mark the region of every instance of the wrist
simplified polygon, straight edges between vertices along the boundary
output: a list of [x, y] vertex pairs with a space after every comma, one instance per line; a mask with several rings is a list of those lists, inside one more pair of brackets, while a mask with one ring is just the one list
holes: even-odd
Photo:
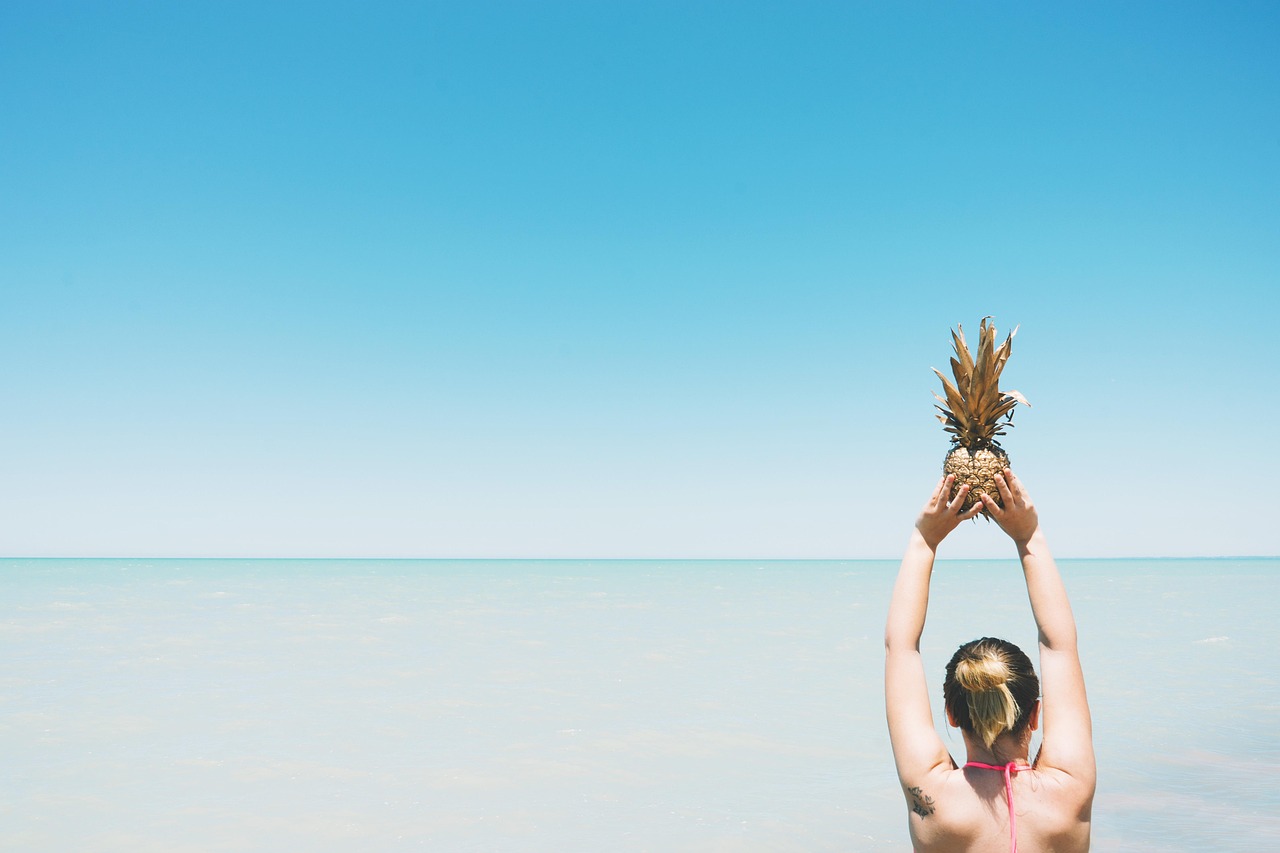
[[1025, 555], [1038, 550], [1038, 546], [1044, 544], [1044, 535], [1038, 524], [1026, 535], [1014, 537], [1014, 541], [1020, 554]]
[[937, 546], [941, 540], [933, 541], [917, 526], [913, 527], [911, 538], [909, 544], [909, 549], [921, 549], [926, 550], [931, 554], [935, 554]]

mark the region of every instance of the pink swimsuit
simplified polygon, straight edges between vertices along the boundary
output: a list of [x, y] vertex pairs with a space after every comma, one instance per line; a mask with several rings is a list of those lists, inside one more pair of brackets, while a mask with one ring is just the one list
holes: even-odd
[[1012, 784], [1012, 774], [1022, 771], [1033, 769], [1030, 765], [1020, 765], [1016, 762], [1011, 762], [1005, 765], [992, 765], [971, 761], [966, 763], [965, 767], [998, 771], [1002, 771], [1004, 775], [1009, 814], [1011, 845], [1012, 853], [1017, 853], [1016, 822]]

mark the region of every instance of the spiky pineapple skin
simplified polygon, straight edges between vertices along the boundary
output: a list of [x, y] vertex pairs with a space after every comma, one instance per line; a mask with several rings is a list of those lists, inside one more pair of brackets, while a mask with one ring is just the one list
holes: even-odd
[[[967, 510], [980, 500], [979, 495], [985, 492], [992, 497], [999, 506], [1004, 507], [995, 478], [996, 473], [1002, 473], [1009, 465], [1009, 455], [998, 446], [990, 446], [974, 451], [962, 446], [956, 446], [948, 453], [944, 461], [944, 474], [955, 474], [951, 497], [955, 497], [961, 485], [968, 484], [970, 489], [961, 510]], [[983, 514], [989, 515], [984, 509]]]

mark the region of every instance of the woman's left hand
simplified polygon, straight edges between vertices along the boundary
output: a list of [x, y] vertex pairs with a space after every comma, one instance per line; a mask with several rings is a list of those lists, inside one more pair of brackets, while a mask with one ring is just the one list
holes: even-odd
[[969, 510], [962, 512], [961, 508], [970, 487], [966, 484], [960, 487], [954, 499], [948, 499], [955, 479], [954, 475], [948, 474], [941, 479], [930, 498], [926, 503], [916, 523], [916, 527], [929, 547], [936, 550], [937, 545], [961, 522], [976, 517], [983, 509], [982, 502], [976, 502]]

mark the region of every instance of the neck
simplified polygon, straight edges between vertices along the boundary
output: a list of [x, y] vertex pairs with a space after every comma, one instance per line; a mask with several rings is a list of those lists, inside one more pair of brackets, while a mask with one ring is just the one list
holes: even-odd
[[981, 740], [963, 732], [967, 756], [966, 761], [995, 765], [1005, 765], [1011, 762], [1022, 764], [1029, 764], [1029, 755], [1030, 737], [1017, 738], [1007, 732], [1000, 735], [989, 749]]

